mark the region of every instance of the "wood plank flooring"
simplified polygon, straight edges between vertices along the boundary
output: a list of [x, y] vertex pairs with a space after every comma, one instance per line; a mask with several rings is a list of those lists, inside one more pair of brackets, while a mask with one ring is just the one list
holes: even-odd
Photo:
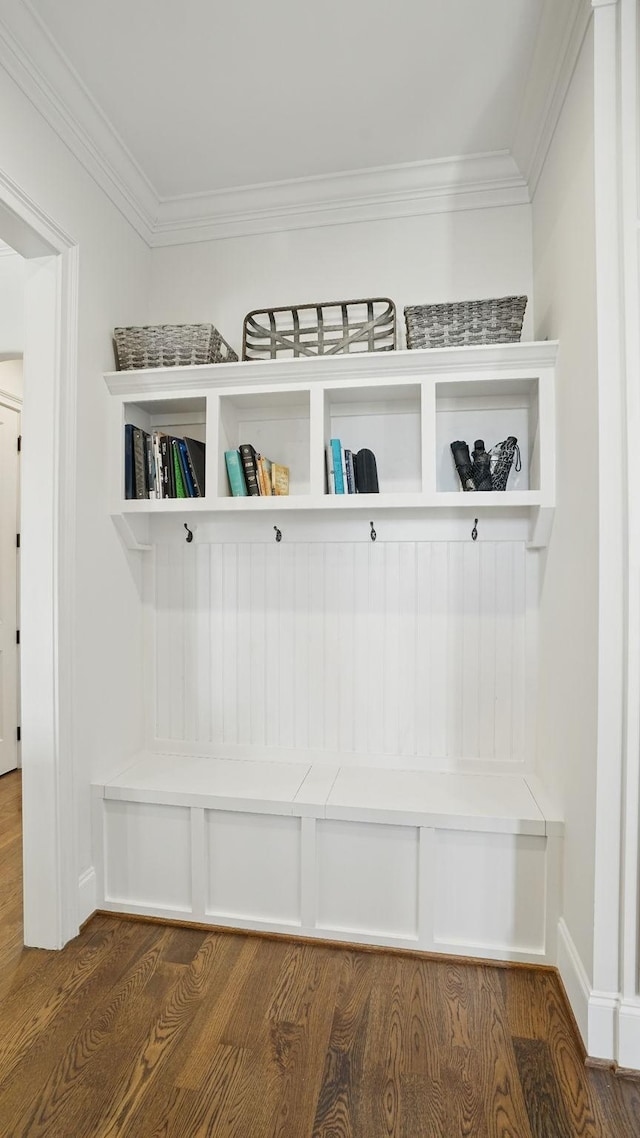
[[19, 774], [0, 778], [0, 1138], [270, 1138], [632, 1138], [640, 1136], [640, 1084], [586, 1066], [554, 972], [487, 966], [149, 924], [99, 914], [60, 954], [21, 947], [21, 855]]

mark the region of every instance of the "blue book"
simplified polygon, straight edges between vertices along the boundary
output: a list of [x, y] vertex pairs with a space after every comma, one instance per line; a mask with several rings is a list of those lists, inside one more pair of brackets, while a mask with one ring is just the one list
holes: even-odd
[[340, 439], [331, 439], [330, 444], [332, 449], [334, 462], [333, 466], [335, 482], [335, 494], [344, 494], [346, 490], [343, 477], [342, 468], [342, 449]]
[[184, 439], [178, 439], [177, 442], [183, 479], [187, 497], [194, 497], [198, 496], [194, 484], [190, 468], [186, 444]]
[[238, 450], [225, 451], [225, 460], [228, 478], [232, 496], [247, 496], [248, 493], [244, 473], [243, 464]]

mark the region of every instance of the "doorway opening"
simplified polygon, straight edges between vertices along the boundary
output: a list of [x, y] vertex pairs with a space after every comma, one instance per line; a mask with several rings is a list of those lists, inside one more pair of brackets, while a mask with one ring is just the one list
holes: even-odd
[[21, 430], [25, 441], [20, 459], [20, 674], [23, 828], [24, 944], [47, 948], [61, 948], [78, 930], [78, 890], [72, 713], [73, 657], [72, 647], [75, 549], [75, 434], [78, 250], [76, 244], [17, 185], [0, 173], [0, 239], [24, 258], [24, 383]]

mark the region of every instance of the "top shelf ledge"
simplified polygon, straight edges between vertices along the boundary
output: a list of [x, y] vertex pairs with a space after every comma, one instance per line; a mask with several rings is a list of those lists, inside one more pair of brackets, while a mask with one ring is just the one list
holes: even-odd
[[185, 387], [203, 390], [216, 388], [264, 385], [370, 378], [375, 380], [458, 373], [483, 373], [518, 369], [534, 371], [555, 367], [558, 341], [530, 341], [505, 344], [409, 350], [405, 349], [386, 352], [294, 358], [107, 372], [104, 377], [110, 392], [121, 395], [139, 394], [145, 391], [172, 391]]

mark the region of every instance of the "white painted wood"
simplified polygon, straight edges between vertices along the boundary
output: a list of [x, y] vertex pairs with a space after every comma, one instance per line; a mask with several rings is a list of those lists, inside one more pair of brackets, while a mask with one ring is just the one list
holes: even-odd
[[97, 899], [98, 895], [97, 884], [97, 878], [95, 869], [92, 865], [80, 875], [78, 883], [78, 915], [81, 923], [85, 921], [95, 913], [97, 906]]
[[[96, 886], [99, 905], [111, 910], [169, 917], [186, 910], [189, 889], [191, 919], [238, 928], [290, 931], [373, 944], [392, 944], [509, 959], [549, 959], [550, 930], [558, 916], [560, 829], [551, 840], [544, 836], [546, 823], [523, 779], [431, 773], [339, 770], [272, 763], [267, 775], [264, 764], [241, 761], [230, 763], [197, 756], [142, 755], [118, 776], [95, 790], [95, 801], [104, 811], [96, 821]], [[486, 890], [498, 883], [499, 899], [483, 907], [478, 885]], [[168, 848], [156, 859], [156, 848], [166, 819]], [[434, 924], [439, 910], [444, 913], [442, 929], [434, 940]], [[177, 859], [165, 882], [166, 856]], [[453, 890], [459, 900], [442, 902]], [[98, 835], [106, 834], [103, 854]], [[127, 869], [130, 855], [137, 863]]]
[[315, 818], [302, 816], [300, 824], [300, 903], [301, 925], [307, 928], [314, 928], [317, 920], [317, 860], [316, 837], [316, 823]]
[[105, 834], [106, 854], [105, 899], [113, 903], [158, 905], [177, 914], [191, 914], [191, 859], [190, 812], [186, 807], [160, 805], [156, 803], [111, 800], [105, 803]]
[[418, 856], [419, 860], [418, 883], [418, 937], [421, 950], [428, 951], [433, 949], [434, 939], [434, 924], [436, 889], [436, 866], [437, 862], [436, 843], [436, 832], [434, 828], [422, 826], [419, 830], [419, 847]]
[[535, 644], [528, 646], [529, 599], [537, 567], [520, 542], [430, 543], [384, 541], [384, 525], [379, 542], [356, 546], [351, 542], [188, 545], [178, 532], [172, 545], [158, 545], [154, 595], [148, 598], [149, 613], [156, 612], [154, 666], [156, 701], [149, 737], [165, 749], [174, 742], [205, 750], [224, 744], [236, 749], [275, 748], [301, 758], [324, 752], [328, 761], [371, 756], [411, 758], [425, 765], [501, 763], [506, 767], [525, 762], [530, 751], [526, 727], [532, 716], [525, 656], [530, 651], [529, 670], [534, 668]]
[[339, 767], [317, 764], [308, 768], [306, 775], [297, 792], [294, 801], [296, 814], [323, 817], [325, 813], [325, 806], [339, 771]]
[[209, 756], [143, 752], [101, 786], [100, 793], [105, 799], [249, 811], [324, 817], [338, 817], [394, 823], [403, 820], [406, 824], [534, 834], [562, 834], [562, 820], [557, 804], [533, 776], [506, 775], [327, 766], [323, 764], [308, 766], [296, 762], [216, 759]]
[[195, 755], [150, 754], [146, 753], [139, 756], [121, 773], [110, 780], [104, 791], [109, 799], [173, 803], [189, 806], [222, 806], [227, 809], [259, 810], [268, 804], [270, 811], [292, 813], [291, 805], [303, 784], [307, 771], [307, 767], [294, 763], [240, 762]]
[[202, 806], [190, 808], [191, 870], [191, 913], [193, 920], [204, 921], [206, 916], [208, 876], [206, 871], [207, 855], [206, 812]]
[[256, 918], [282, 924], [300, 925], [301, 915], [301, 821], [297, 818], [289, 818], [276, 815], [206, 810], [206, 834], [208, 881], [207, 898], [207, 916], [238, 916], [245, 919]]
[[544, 938], [544, 950], [547, 959], [557, 961], [558, 957], [558, 923], [562, 914], [562, 880], [563, 874], [564, 828], [547, 822], [546, 827], [547, 836], [546, 847], [545, 870]]
[[511, 148], [520, 169], [524, 172], [532, 198], [535, 193], [568, 92], [591, 15], [589, 0], [571, 0], [567, 3], [558, 4], [553, 1], [543, 4], [535, 44], [532, 66], [528, 75]]
[[[625, 700], [623, 857], [622, 978], [618, 1033], [618, 1062], [623, 1067], [640, 1069], [640, 915], [639, 910], [640, 786], [640, 507], [633, 492], [634, 473], [632, 461], [627, 463], [627, 551], [626, 613], [627, 625], [625, 672]], [[634, 0], [622, 0], [620, 7], [619, 38], [622, 219], [622, 250], [625, 326], [624, 354], [626, 367], [625, 402], [627, 455], [633, 455], [640, 416], [640, 391], [637, 379], [640, 369], [640, 253], [638, 239], [640, 231], [640, 178], [638, 168], [638, 151], [640, 66], [638, 60], [638, 8]]]
[[4, 404], [0, 401], [0, 775], [15, 769], [18, 764], [18, 648], [16, 640], [18, 625], [18, 584], [17, 561], [18, 556], [16, 535], [18, 531], [18, 457], [17, 442], [20, 426], [20, 412]]
[[407, 826], [393, 826], [326, 820], [317, 822], [318, 880], [318, 927], [373, 934], [379, 933], [417, 940], [418, 928], [418, 829]]
[[[621, 180], [619, 161], [618, 78], [618, 4], [596, 2], [594, 13], [594, 131], [596, 279], [597, 302], [599, 495], [597, 752], [596, 771], [593, 988], [606, 994], [619, 992], [622, 980], [620, 973], [622, 907], [621, 903], [622, 845], [623, 732], [625, 615], [623, 601], [625, 523], [623, 501], [625, 481], [624, 460], [624, 376], [621, 280], [620, 213]], [[615, 1032], [598, 1033], [597, 1051], [594, 1045], [590, 1012], [588, 1052], [603, 1058], [616, 1059]]]
[[[539, 547], [550, 530], [534, 524], [541, 508], [553, 509], [553, 362], [556, 346], [518, 344], [472, 348], [370, 354], [366, 368], [353, 356], [166, 369], [107, 375], [106, 380], [122, 412], [110, 415], [111, 513], [144, 520], [175, 514], [195, 525], [199, 516], [206, 527], [210, 514], [236, 515], [256, 525], [258, 517], [266, 516], [261, 540], [267, 539], [281, 515], [299, 512], [370, 515], [397, 509], [432, 512], [434, 519], [439, 510], [495, 512], [506, 518], [515, 510], [529, 511], [533, 519], [530, 537]], [[209, 438], [207, 496], [199, 499], [123, 500], [124, 423], [132, 421], [149, 431], [155, 427]], [[507, 493], [460, 494], [450, 451], [450, 436], [470, 431], [470, 442], [485, 427], [498, 437], [517, 430], [523, 457], [523, 471], [513, 472]], [[234, 448], [248, 440], [274, 460], [284, 461], [290, 468], [290, 495], [283, 497], [231, 497], [224, 461], [224, 450]], [[325, 489], [324, 450], [330, 437], [338, 437], [349, 450], [368, 446], [376, 454], [380, 487], [379, 495], [330, 495]], [[126, 546], [140, 549], [149, 543], [149, 529], [119, 524]]]
[[621, 1000], [618, 1015], [618, 1046], [619, 1066], [628, 1069], [640, 1070], [640, 1005], [637, 999]]
[[428, 772], [392, 771], [343, 767], [339, 772], [327, 797], [326, 817], [359, 819], [383, 822], [394, 822], [400, 814], [407, 825], [435, 825], [455, 828], [545, 835], [545, 819], [523, 779], [513, 776], [481, 775]]
[[544, 955], [545, 915], [545, 838], [529, 835], [497, 834], [451, 831], [438, 831], [436, 837], [437, 877], [434, 924], [434, 944], [442, 946], [456, 944], [468, 946], [485, 946], [500, 950], [514, 948], [533, 954]]
[[29, 261], [25, 275], [25, 311], [24, 404], [22, 423], [25, 442], [21, 463], [21, 526], [25, 539], [21, 554], [21, 715], [22, 721], [24, 934], [25, 944], [57, 949], [78, 932], [77, 820], [75, 815], [74, 724], [75, 549], [76, 393], [78, 290], [78, 256], [71, 240], [27, 199], [0, 178], [0, 198], [13, 209], [15, 224], [37, 243], [59, 252], [59, 256], [38, 256]]
[[275, 390], [282, 384], [302, 385], [346, 380], [369, 388], [378, 383], [388, 384], [390, 380], [415, 381], [429, 377], [461, 375], [464, 382], [471, 382], [475, 374], [483, 384], [489, 375], [496, 383], [492, 394], [499, 394], [502, 380], [516, 380], [516, 384], [543, 376], [546, 383], [550, 381], [549, 369], [554, 367], [558, 350], [558, 341], [525, 341], [509, 344], [405, 350], [372, 354], [321, 356], [300, 361], [292, 358], [169, 368], [106, 372], [104, 379], [111, 394], [121, 397], [134, 397], [138, 403], [144, 395], [153, 400], [161, 393], [168, 398], [180, 398], [188, 389], [214, 390], [232, 395], [238, 387]]

